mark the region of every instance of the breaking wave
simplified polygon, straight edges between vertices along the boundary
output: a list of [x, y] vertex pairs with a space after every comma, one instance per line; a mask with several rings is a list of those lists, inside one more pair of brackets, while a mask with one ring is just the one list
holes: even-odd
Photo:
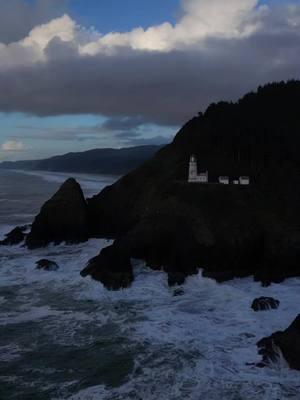
[[[19, 246], [0, 249], [0, 398], [22, 400], [61, 399], [78, 400], [154, 400], [158, 399], [173, 400], [218, 400], [222, 398], [232, 400], [242, 399], [253, 400], [299, 399], [300, 384], [299, 372], [289, 370], [284, 361], [262, 370], [253, 365], [259, 360], [255, 343], [263, 337], [288, 326], [300, 311], [299, 292], [299, 279], [291, 279], [281, 284], [263, 288], [250, 278], [234, 280], [220, 285], [199, 275], [190, 277], [182, 287], [168, 288], [166, 274], [146, 268], [143, 263], [136, 260], [134, 266], [135, 280], [131, 288], [115, 292], [108, 291], [99, 283], [89, 278], [82, 278], [79, 273], [89, 259], [95, 255], [110, 242], [103, 240], [91, 240], [87, 243], [72, 246], [62, 245], [31, 251]], [[280, 309], [256, 313], [250, 308], [253, 298], [262, 296], [270, 296], [281, 300]], [[57, 272], [36, 271], [35, 262], [43, 257], [56, 261], [60, 268]], [[9, 224], [0, 228], [1, 236], [9, 228]]]

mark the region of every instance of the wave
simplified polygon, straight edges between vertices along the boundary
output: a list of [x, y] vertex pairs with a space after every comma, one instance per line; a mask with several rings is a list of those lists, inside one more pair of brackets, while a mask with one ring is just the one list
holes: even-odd
[[[83, 244], [72, 246], [61, 245], [30, 251], [19, 246], [4, 249], [0, 263], [0, 289], [2, 313], [0, 323], [2, 331], [8, 329], [11, 348], [11, 358], [7, 356], [7, 366], [15, 361], [14, 355], [18, 355], [19, 361], [14, 370], [19, 386], [23, 387], [25, 378], [19, 370], [26, 361], [30, 369], [38, 368], [42, 356], [44, 368], [39, 367], [39, 379], [31, 380], [35, 391], [45, 390], [45, 397], [53, 399], [87, 400], [134, 399], [152, 400], [160, 398], [168, 400], [189, 399], [263, 399], [271, 400], [287, 398], [297, 399], [299, 387], [299, 372], [289, 370], [283, 362], [262, 370], [247, 364], [259, 362], [256, 346], [258, 340], [278, 330], [285, 329], [300, 311], [300, 303], [296, 301], [299, 291], [299, 279], [290, 279], [281, 284], [263, 288], [248, 277], [219, 284], [198, 274], [187, 279], [181, 296], [174, 296], [174, 289], [168, 287], [166, 274], [146, 268], [142, 262], [135, 262], [135, 280], [131, 288], [115, 292], [108, 291], [99, 283], [89, 278], [83, 279], [79, 273], [89, 259], [111, 242], [95, 239]], [[275, 297], [282, 302], [279, 310], [254, 313], [250, 307], [253, 299], [262, 295]], [[56, 272], [36, 271], [35, 262], [40, 258], [48, 258], [58, 263], [61, 268]], [[76, 366], [71, 379], [67, 371], [72, 366], [65, 360], [71, 355]], [[55, 394], [49, 387], [54, 378], [60, 392]], [[27, 354], [26, 339], [31, 345], [31, 351]]]

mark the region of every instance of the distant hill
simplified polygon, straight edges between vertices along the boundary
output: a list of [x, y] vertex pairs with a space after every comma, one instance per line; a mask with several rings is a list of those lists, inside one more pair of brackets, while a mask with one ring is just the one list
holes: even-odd
[[109, 148], [101, 149], [95, 149], [83, 152], [75, 152], [40, 160], [31, 160], [11, 162], [4, 162], [0, 163], [0, 169], [15, 169], [38, 170], [60, 172], [95, 173], [103, 174], [122, 175], [138, 167], [153, 156], [163, 146], [148, 145], [150, 146], [140, 146], [128, 148], [116, 149]]

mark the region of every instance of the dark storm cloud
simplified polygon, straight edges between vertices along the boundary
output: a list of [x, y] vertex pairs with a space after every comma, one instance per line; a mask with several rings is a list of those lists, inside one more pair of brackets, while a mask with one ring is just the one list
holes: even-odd
[[[82, 142], [91, 141], [95, 143], [101, 143], [103, 139], [109, 138], [122, 146], [128, 146], [152, 144], [165, 144], [170, 142], [177, 128], [171, 128], [166, 130], [161, 127], [141, 125], [142, 119], [138, 117], [136, 118], [123, 118], [109, 119], [105, 122], [92, 125], [81, 125], [61, 128], [51, 127], [40, 127], [28, 125], [20, 125], [16, 127], [21, 132], [12, 136], [11, 139], [17, 141], [26, 139], [41, 140], [53, 140], [66, 142], [71, 141], [75, 141]], [[126, 120], [125, 126], [121, 124], [123, 120]], [[156, 135], [158, 131], [161, 135]]]
[[80, 114], [102, 114], [117, 120], [108, 120], [106, 128], [112, 130], [118, 130], [118, 125], [127, 131], [134, 129], [141, 122], [151, 122], [168, 125], [179, 125], [205, 107], [212, 101], [236, 99], [245, 92], [269, 81], [298, 78], [300, 70], [300, 32], [296, 28], [262, 31], [248, 38], [236, 40], [208, 40], [204, 49], [198, 50], [193, 49], [172, 51], [168, 53], [133, 51], [124, 51], [116, 55], [82, 56], [76, 55], [71, 48], [57, 41], [51, 43], [48, 50], [58, 54], [52, 49], [59, 45], [61, 53], [66, 48], [66, 57], [58, 58], [50, 57], [50, 62], [37, 64], [33, 67], [15, 68], [0, 72], [0, 110], [10, 112], [17, 111], [39, 115]]
[[47, 22], [53, 18], [60, 16], [67, 10], [67, 0], [35, 0], [31, 2], [23, 0], [0, 0], [1, 13], [0, 14], [0, 43], [8, 43], [15, 42], [26, 37], [29, 32], [36, 26]]
[[112, 131], [118, 131], [129, 130], [135, 129], [142, 125], [146, 122], [143, 117], [137, 116], [133, 116], [135, 117], [120, 117], [110, 118], [101, 125], [102, 127]]
[[149, 138], [139, 137], [131, 139], [128, 144], [131, 146], [135, 146], [154, 145], [164, 145], [169, 143], [172, 141], [173, 137], [166, 138], [166, 137], [160, 135]]

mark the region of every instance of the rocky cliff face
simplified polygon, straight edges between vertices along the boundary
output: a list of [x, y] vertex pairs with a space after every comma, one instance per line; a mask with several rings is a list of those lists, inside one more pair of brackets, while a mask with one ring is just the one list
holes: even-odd
[[292, 369], [300, 370], [300, 316], [299, 314], [289, 327], [284, 331], [279, 331], [274, 333], [270, 336], [262, 339], [257, 343], [258, 349], [259, 347], [259, 352], [262, 356], [262, 361], [259, 366], [263, 367], [280, 360], [280, 356], [282, 355]]
[[[256, 279], [266, 284], [280, 281], [286, 277], [300, 274], [299, 260], [300, 254], [300, 215], [299, 211], [300, 195], [300, 163], [298, 157], [300, 138], [300, 121], [297, 105], [300, 99], [300, 81], [268, 85], [256, 93], [248, 94], [236, 104], [222, 103], [210, 106], [207, 111], [187, 123], [180, 131], [172, 144], [164, 148], [152, 159], [88, 201], [91, 235], [117, 238], [116, 244], [128, 247], [132, 256], [145, 259], [149, 265], [155, 268], [163, 268], [168, 272], [170, 284], [182, 282], [185, 276], [194, 272], [199, 267], [204, 267], [206, 275], [221, 281], [236, 276], [254, 274]], [[216, 182], [219, 175], [228, 175], [233, 178], [242, 175], [250, 175], [252, 184], [248, 187], [234, 186], [187, 184], [188, 165], [189, 155], [195, 153], [199, 161], [198, 170], [209, 170], [211, 182]]]
[[41, 247], [53, 242], [57, 244], [64, 241], [68, 243], [74, 243], [87, 240], [88, 238], [87, 211], [87, 204], [80, 186], [75, 179], [71, 178], [66, 181], [52, 198], [44, 204], [39, 214], [34, 220], [30, 234], [26, 237], [26, 243], [29, 248]]
[[[300, 212], [300, 164], [298, 153], [300, 146], [300, 122], [298, 106], [300, 99], [300, 82], [292, 82], [268, 85], [246, 96], [237, 103], [222, 103], [211, 105], [206, 112], [191, 120], [179, 131], [172, 144], [165, 147], [141, 167], [128, 174], [87, 202], [88, 229], [85, 224], [86, 208], [82, 199], [76, 203], [82, 216], [74, 231], [72, 215], [77, 215], [76, 207], [68, 212], [62, 225], [57, 219], [53, 224], [48, 222], [47, 217], [55, 209], [63, 210], [67, 196], [60, 194], [60, 201], [46, 206], [33, 225], [32, 232], [27, 241], [28, 245], [39, 242], [59, 241], [73, 232], [82, 233], [82, 237], [91, 236], [117, 239], [112, 248], [93, 263], [92, 276], [103, 277], [108, 266], [120, 270], [118, 251], [125, 248], [128, 256], [144, 259], [150, 267], [164, 269], [168, 274], [170, 284], [182, 283], [187, 275], [197, 272], [199, 267], [204, 268], [204, 274], [220, 281], [237, 276], [253, 275], [265, 284], [282, 281], [286, 276], [300, 276]], [[199, 171], [209, 170], [210, 185], [187, 184], [189, 158], [192, 153], [197, 155]], [[248, 174], [251, 179], [251, 186], [223, 186], [214, 183], [219, 175], [228, 175], [233, 178]], [[127, 274], [130, 268], [128, 260], [123, 264]], [[121, 282], [130, 284], [131, 278]], [[102, 269], [101, 263], [102, 257], [105, 261]]]

